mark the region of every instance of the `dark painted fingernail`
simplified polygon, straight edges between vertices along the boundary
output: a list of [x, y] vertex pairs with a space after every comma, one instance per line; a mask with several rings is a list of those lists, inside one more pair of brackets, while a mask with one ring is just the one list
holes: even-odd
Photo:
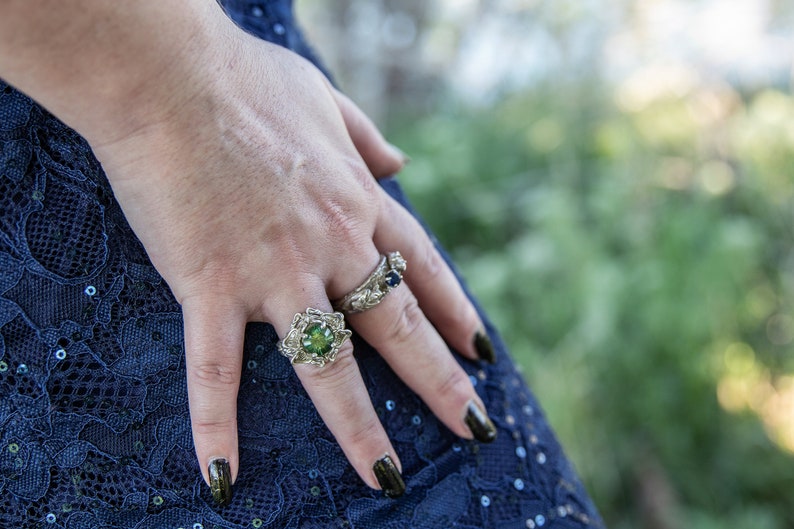
[[373, 469], [375, 475], [385, 495], [390, 498], [396, 498], [402, 496], [405, 491], [405, 485], [400, 473], [392, 460], [387, 454], [381, 459], [375, 462]]
[[469, 403], [464, 421], [477, 440], [484, 443], [489, 443], [494, 441], [497, 435], [496, 428], [485, 412], [472, 400]]
[[399, 148], [392, 144], [388, 144], [396, 156], [401, 159], [403, 166], [407, 165], [411, 162], [411, 158], [403, 151]]
[[231, 476], [229, 463], [226, 459], [218, 458], [211, 461], [208, 468], [212, 495], [217, 504], [224, 506], [228, 505], [231, 501], [232, 494], [231, 487]]
[[474, 340], [474, 345], [480, 359], [494, 365], [496, 361], [494, 346], [492, 342], [484, 330], [478, 330], [475, 335]]

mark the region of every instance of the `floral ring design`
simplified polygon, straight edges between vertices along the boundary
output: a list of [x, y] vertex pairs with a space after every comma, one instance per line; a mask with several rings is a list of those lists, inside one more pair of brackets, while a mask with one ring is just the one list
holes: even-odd
[[401, 284], [403, 274], [407, 267], [407, 263], [398, 251], [390, 252], [387, 256], [382, 255], [379, 264], [366, 280], [358, 287], [343, 297], [333, 302], [334, 309], [345, 314], [351, 314], [363, 312], [372, 308], [379, 304], [391, 290]]
[[278, 351], [290, 360], [291, 364], [312, 364], [322, 367], [334, 361], [341, 346], [353, 333], [346, 329], [343, 314], [339, 312], [325, 313], [317, 309], [308, 308], [305, 312], [296, 314], [286, 337], [277, 344]]

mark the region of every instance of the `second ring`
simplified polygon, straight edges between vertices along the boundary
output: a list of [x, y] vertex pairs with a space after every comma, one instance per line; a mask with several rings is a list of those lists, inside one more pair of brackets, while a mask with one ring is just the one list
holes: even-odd
[[397, 250], [386, 255], [382, 255], [379, 264], [366, 280], [359, 286], [343, 297], [333, 302], [334, 309], [345, 314], [351, 314], [363, 312], [372, 308], [379, 304], [391, 290], [401, 283], [403, 274], [408, 264]]

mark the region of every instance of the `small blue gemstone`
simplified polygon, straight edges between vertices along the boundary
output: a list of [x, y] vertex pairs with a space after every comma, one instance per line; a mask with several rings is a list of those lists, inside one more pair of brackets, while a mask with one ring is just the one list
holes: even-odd
[[386, 274], [385, 278], [385, 282], [387, 286], [393, 288], [397, 286], [401, 283], [401, 277], [398, 272], [392, 270]]

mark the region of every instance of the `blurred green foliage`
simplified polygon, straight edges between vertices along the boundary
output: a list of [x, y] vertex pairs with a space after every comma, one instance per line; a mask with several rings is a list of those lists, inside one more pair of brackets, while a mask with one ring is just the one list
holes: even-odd
[[683, 94], [660, 93], [638, 101], [596, 82], [557, 82], [507, 97], [493, 107], [479, 110], [448, 102], [434, 115], [397, 118], [388, 136], [413, 158], [401, 179], [419, 211], [451, 253], [504, 336], [611, 528], [665, 527], [778, 529], [794, 526], [794, 356], [794, 99], [790, 94], [773, 89], [742, 94], [724, 85], [700, 85]]

